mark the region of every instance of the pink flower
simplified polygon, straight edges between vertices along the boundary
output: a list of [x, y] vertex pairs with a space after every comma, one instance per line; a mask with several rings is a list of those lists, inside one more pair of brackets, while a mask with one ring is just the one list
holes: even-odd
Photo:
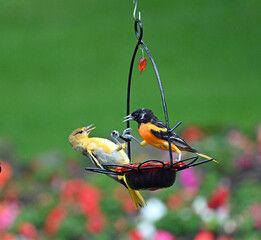
[[0, 231], [5, 231], [10, 228], [16, 219], [20, 212], [20, 207], [18, 203], [16, 202], [4, 202], [0, 203]]
[[180, 183], [186, 188], [192, 189], [193, 190], [197, 190], [199, 188], [200, 184], [200, 179], [196, 172], [194, 168], [189, 168], [185, 170], [180, 172], [179, 175]]
[[260, 166], [261, 164], [261, 123], [258, 127], [257, 134], [258, 148], [258, 159]]
[[245, 154], [237, 158], [235, 163], [236, 167], [238, 167], [240, 169], [248, 169], [252, 167], [253, 163], [253, 156], [252, 154], [248, 155], [250, 154]]
[[163, 230], [158, 230], [155, 234], [153, 238], [153, 240], [176, 240], [176, 237], [172, 234], [167, 231]]
[[230, 130], [227, 135], [228, 139], [228, 142], [233, 146], [242, 150], [245, 154], [249, 155], [253, 155], [252, 154], [254, 148], [254, 145], [252, 141], [246, 136], [239, 131], [235, 129], [231, 130]]
[[253, 204], [250, 209], [250, 212], [253, 218], [255, 227], [258, 229], [261, 229], [261, 205], [260, 205], [256, 203], [257, 204]]

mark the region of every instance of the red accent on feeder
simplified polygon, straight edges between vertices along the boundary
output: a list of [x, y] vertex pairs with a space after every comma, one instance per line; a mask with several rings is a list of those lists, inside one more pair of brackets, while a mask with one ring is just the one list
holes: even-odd
[[127, 164], [124, 166], [118, 167], [114, 170], [117, 172], [122, 172], [125, 176], [128, 184], [131, 188], [135, 190], [145, 189], [154, 190], [169, 187], [173, 185], [175, 181], [176, 175], [176, 171], [180, 168], [185, 166], [186, 164], [183, 162], [175, 164], [176, 160], [171, 168], [171, 161], [157, 162], [153, 161], [149, 161], [143, 164], [137, 163], [131, 164]]
[[[156, 162], [152, 161], [149, 161], [141, 165], [140, 164], [142, 163], [134, 163], [126, 164], [123, 166], [118, 167], [116, 168], [115, 169], [116, 172], [121, 172], [130, 171], [127, 173], [131, 172], [130, 169], [131, 168], [134, 170], [132, 171], [139, 170], [152, 170], [148, 168], [156, 168], [158, 169], [153, 169], [153, 171], [161, 170], [164, 168], [168, 168], [171, 166], [171, 162], [169, 161]], [[175, 163], [179, 161], [175, 160], [173, 160], [173, 168], [170, 170], [177, 170], [177, 167], [184, 167], [186, 164], [183, 162], [175, 164]]]
[[145, 70], [147, 63], [147, 59], [143, 57], [142, 57], [139, 62], [139, 69], [141, 72]]

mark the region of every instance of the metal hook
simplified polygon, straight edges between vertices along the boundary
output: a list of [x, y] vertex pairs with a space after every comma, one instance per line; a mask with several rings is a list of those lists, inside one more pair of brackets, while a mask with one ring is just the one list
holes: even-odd
[[[133, 0], [133, 2], [135, 5], [133, 15], [134, 20], [136, 21], [137, 17], [136, 19], [136, 13], [138, 2], [138, 0]], [[141, 20], [141, 14], [139, 11], [139, 18], [137, 19]]]

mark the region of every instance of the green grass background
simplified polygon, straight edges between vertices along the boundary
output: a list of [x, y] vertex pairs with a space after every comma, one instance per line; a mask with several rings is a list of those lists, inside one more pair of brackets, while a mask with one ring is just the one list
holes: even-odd
[[[40, 152], [52, 149], [60, 149], [67, 154], [74, 154], [69, 145], [67, 138], [71, 131], [76, 128], [94, 123], [97, 128], [93, 135], [107, 137], [113, 129], [123, 130], [126, 125], [121, 122], [126, 113], [126, 91], [130, 60], [136, 43], [132, 14], [133, 10], [132, 0], [127, 1], [117, 0], [110, 1], [78, 0], [47, 0], [43, 1], [29, 0], [0, 0], [0, 137], [11, 140], [17, 148], [20, 155], [30, 157]], [[140, 0], [138, 9], [142, 12], [142, 20], [144, 28], [144, 35], [143, 39], [153, 55], [159, 70], [165, 92], [171, 125], [182, 119], [183, 125], [179, 130], [190, 124], [197, 124], [201, 126], [236, 126], [250, 133], [254, 132], [261, 117], [260, 77], [261, 73], [261, 36], [260, 32], [261, 4], [259, 0], [200, 0], [170, 1]], [[163, 109], [155, 75], [150, 63], [142, 74], [138, 70], [138, 60], [141, 56], [140, 50], [134, 68], [131, 101], [131, 110], [143, 107], [152, 108], [158, 117], [163, 118]], [[131, 125], [136, 129], [136, 124]]]

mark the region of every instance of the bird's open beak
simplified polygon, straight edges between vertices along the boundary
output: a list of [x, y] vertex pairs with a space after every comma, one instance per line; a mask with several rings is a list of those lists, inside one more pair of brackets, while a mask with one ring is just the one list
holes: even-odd
[[90, 124], [92, 125], [87, 126], [84, 131], [85, 133], [89, 133], [97, 127], [90, 128], [95, 124]]
[[129, 115], [125, 116], [123, 122], [126, 122], [134, 119], [133, 118], [130, 113]]

